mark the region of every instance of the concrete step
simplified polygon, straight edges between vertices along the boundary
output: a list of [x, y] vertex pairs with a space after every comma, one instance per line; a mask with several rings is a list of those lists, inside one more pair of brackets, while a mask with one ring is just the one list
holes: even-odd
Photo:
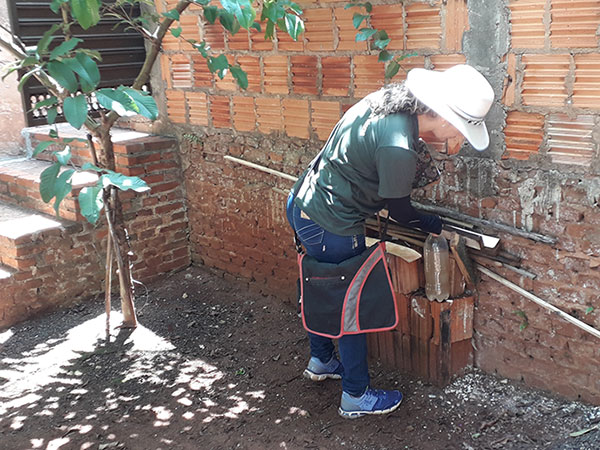
[[[11, 160], [0, 161], [0, 200], [7, 203], [31, 209], [51, 215], [56, 215], [53, 206], [54, 200], [47, 204], [42, 200], [39, 190], [41, 173], [52, 164], [51, 162], [19, 158]], [[80, 214], [79, 207], [76, 197], [82, 188], [96, 183], [98, 177], [97, 173], [81, 172], [75, 174], [72, 181], [73, 191], [61, 203], [59, 210], [59, 216], [68, 220], [77, 221], [85, 221], [84, 217]]]
[[68, 230], [72, 230], [76, 224], [70, 221], [46, 215], [42, 213], [13, 205], [0, 201], [0, 264], [18, 270], [30, 269], [38, 264], [39, 260], [48, 249], [45, 241], [50, 236], [60, 236]]

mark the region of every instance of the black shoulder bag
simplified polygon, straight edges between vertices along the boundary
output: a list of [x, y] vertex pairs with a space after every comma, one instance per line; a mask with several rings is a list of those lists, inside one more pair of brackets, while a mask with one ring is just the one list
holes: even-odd
[[[381, 242], [373, 245], [360, 254], [336, 264], [321, 262], [305, 253], [295, 232], [295, 237], [300, 275], [300, 292], [301, 312], [304, 328], [308, 331], [325, 337], [338, 338], [345, 335], [389, 330], [395, 328], [398, 322], [397, 305], [385, 253], [385, 243], [383, 239], [387, 230], [387, 221]], [[316, 170], [322, 155], [322, 151], [311, 163], [304, 176], [312, 170]], [[303, 178], [298, 186], [304, 182]]]

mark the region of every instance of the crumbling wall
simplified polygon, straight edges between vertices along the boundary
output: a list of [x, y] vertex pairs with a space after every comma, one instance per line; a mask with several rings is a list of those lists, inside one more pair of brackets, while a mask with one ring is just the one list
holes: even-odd
[[[402, 68], [422, 67], [441, 69], [466, 61], [481, 70], [493, 85], [497, 100], [486, 121], [491, 133], [491, 147], [480, 154], [465, 146], [459, 153], [439, 142], [432, 145], [445, 157], [443, 179], [434, 189], [415, 191], [415, 198], [519, 229], [556, 237], [556, 244], [545, 244], [503, 232], [499, 234], [505, 250], [522, 259], [522, 267], [536, 275], [534, 280], [499, 267], [496, 272], [593, 326], [600, 327], [599, 266], [600, 256], [598, 159], [600, 91], [600, 55], [597, 31], [600, 21], [598, 0], [567, 2], [555, 0], [433, 0], [390, 3], [373, 1], [372, 26], [386, 29], [392, 38], [390, 48], [396, 54], [417, 53], [403, 61]], [[165, 125], [181, 136], [190, 217], [193, 259], [247, 280], [252, 289], [294, 298], [296, 274], [294, 252], [283, 206], [290, 181], [229, 162], [222, 157], [229, 154], [296, 176], [316, 153], [343, 112], [363, 96], [388, 82], [376, 52], [355, 41], [351, 15], [356, 9], [344, 9], [345, 2], [303, 2], [306, 32], [299, 43], [279, 34], [273, 44], [254, 31], [225, 37], [216, 26], [204, 26], [197, 10], [188, 11], [182, 18], [183, 35], [193, 39], [206, 39], [214, 50], [224, 50], [232, 62], [237, 62], [248, 72], [249, 88], [242, 92], [229, 77], [222, 81], [210, 76], [203, 59], [189, 47], [170, 37], [161, 59], [163, 94]], [[475, 363], [482, 368], [575, 398], [600, 403], [598, 340], [485, 277], [481, 283], [475, 316]], [[402, 69], [394, 82], [405, 76]]]

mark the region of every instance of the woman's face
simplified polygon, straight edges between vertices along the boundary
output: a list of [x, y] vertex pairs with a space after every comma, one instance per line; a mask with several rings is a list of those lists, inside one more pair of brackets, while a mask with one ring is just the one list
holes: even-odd
[[458, 153], [463, 144], [465, 139], [461, 132], [450, 123], [438, 115], [439, 122], [438, 126], [434, 127], [432, 130], [433, 135], [435, 136], [436, 140], [447, 142], [447, 150], [449, 154], [453, 154]]

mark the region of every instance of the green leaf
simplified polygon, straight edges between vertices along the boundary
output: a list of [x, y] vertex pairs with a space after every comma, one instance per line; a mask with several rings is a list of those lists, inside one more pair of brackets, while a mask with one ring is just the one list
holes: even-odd
[[207, 43], [204, 41], [200, 42], [202, 43], [197, 44], [193, 44], [193, 47], [197, 49], [201, 54], [204, 58], [208, 58], [208, 51], [209, 47], [207, 47]]
[[39, 58], [36, 56], [31, 55], [33, 56], [28, 56], [22, 60], [19, 64], [19, 68], [23, 68], [31, 66], [39, 63]]
[[78, 95], [74, 97], [69, 97], [65, 98], [63, 105], [63, 109], [66, 120], [76, 129], [80, 129], [87, 117], [88, 111], [88, 107], [85, 95]]
[[58, 133], [56, 129], [51, 129], [48, 134], [50, 138], [59, 138]]
[[392, 60], [388, 65], [385, 71], [385, 77], [389, 79], [393, 78], [398, 72], [400, 68], [400, 65], [394, 60]]
[[67, 165], [69, 161], [71, 158], [71, 151], [70, 146], [67, 145], [63, 150], [57, 152], [53, 152], [53, 153], [56, 157], [59, 164], [63, 165]]
[[261, 21], [266, 19], [271, 22], [274, 23], [281, 19], [285, 17], [285, 10], [277, 1], [267, 2], [263, 3], [263, 8], [261, 16]]
[[60, 85], [66, 89], [71, 92], [75, 92], [78, 86], [76, 77], [72, 70], [66, 65], [62, 62], [56, 61], [52, 61], [47, 64], [47, 69], [50, 74]]
[[75, 170], [73, 169], [69, 169], [62, 172], [58, 177], [55, 182], [55, 201], [53, 206], [55, 211], [58, 216], [59, 213], [59, 208], [60, 204], [65, 197], [70, 193], [72, 189], [71, 178]]
[[104, 170], [98, 167], [93, 164], [88, 162], [89, 163], [84, 163], [81, 169], [85, 171], [90, 170], [100, 173], [104, 171]]
[[104, 205], [102, 195], [102, 186], [98, 183], [97, 185], [84, 187], [80, 192], [78, 197], [81, 213], [90, 223], [95, 224], [100, 216], [100, 213]]
[[38, 143], [38, 144], [34, 150], [32, 156], [33, 157], [37, 156], [38, 154], [42, 152], [50, 146], [56, 143], [53, 141], [43, 141]]
[[48, 98], [36, 103], [34, 107], [34, 109], [38, 109], [44, 107], [56, 104], [57, 102], [57, 98], [58, 97], [52, 96]]
[[383, 50], [383, 48], [384, 50], [391, 41], [391, 39], [386, 39], [384, 40], [375, 40], [374, 43], [375, 47], [376, 47]]
[[265, 34], [265, 39], [273, 39], [274, 33], [274, 22], [270, 21], [268, 21], [266, 25]]
[[96, 97], [99, 104], [105, 108], [114, 111], [121, 116], [132, 115], [127, 113], [139, 113], [139, 109], [130, 96], [120, 90], [110, 88], [107, 88], [96, 91]]
[[222, 54], [217, 57], [211, 57], [207, 60], [207, 64], [209, 69], [212, 73], [216, 73], [222, 80], [225, 76], [229, 68], [229, 63], [226, 56]]
[[207, 21], [211, 24], [214, 24], [216, 20], [219, 15], [219, 11], [217, 7], [215, 6], [207, 6], [205, 7], [204, 8], [204, 16]]
[[39, 57], [46, 53], [49, 45], [55, 37], [53, 35], [61, 26], [55, 23], [50, 29], [45, 32], [40, 40], [37, 45], [36, 50], [36, 55]]
[[289, 9], [296, 13], [297, 15], [301, 15], [303, 12], [301, 8], [298, 4], [295, 3], [290, 1], [286, 1], [285, 3]]
[[24, 86], [27, 82], [35, 73], [39, 71], [39, 68], [36, 67], [22, 76], [20, 80], [17, 88], [18, 90], [22, 90]]
[[47, 123], [49, 124], [53, 124], [55, 121], [58, 113], [57, 108], [58, 107], [52, 107], [47, 110]]
[[60, 5], [69, 0], [52, 0], [51, 4], [50, 5], [50, 9], [56, 14], [58, 13], [60, 9]]
[[287, 33], [287, 29], [285, 20], [282, 18], [283, 19], [279, 19], [276, 23], [279, 29], [282, 31]]
[[138, 108], [140, 114], [145, 117], [151, 120], [156, 120], [159, 112], [156, 103], [151, 95], [143, 93], [142, 91], [139, 91], [132, 88], [124, 88], [123, 91], [128, 95], [129, 95]]
[[256, 17], [256, 12], [249, 0], [219, 0], [227, 12], [233, 15], [237, 18], [239, 24], [242, 28], [249, 29], [252, 24], [253, 24]]
[[246, 90], [248, 86], [248, 80], [246, 72], [242, 70], [239, 66], [230, 66], [231, 73], [234, 78], [239, 86], [244, 90]]
[[357, 42], [365, 41], [375, 34], [378, 30], [367, 28], [362, 28], [359, 33], [357, 33], [355, 40]]
[[239, 23], [234, 15], [226, 11], [222, 10], [219, 15], [219, 20], [222, 26], [226, 29], [233, 35], [234, 35], [239, 31], [240, 27]]
[[76, 49], [76, 52], [84, 54], [98, 61], [102, 61], [102, 58], [99, 52], [95, 50], [85, 49]]
[[130, 190], [134, 190], [136, 192], [144, 192], [150, 190], [149, 186], [142, 179], [138, 177], [126, 176], [120, 173], [115, 172], [111, 171], [106, 171], [109, 172], [101, 176], [100, 180], [104, 188], [110, 185], [114, 186], [124, 191]]
[[66, 54], [75, 48], [83, 40], [78, 38], [72, 38], [72, 39], [65, 41], [51, 51], [50, 55], [50, 59], [55, 59]]
[[162, 14], [162, 16], [175, 20], [179, 20], [180, 19], [180, 15], [178, 11], [176, 9], [172, 9]]
[[254, 22], [252, 26], [250, 28], [256, 29], [259, 32], [261, 32], [261, 27], [260, 23], [256, 22]]
[[100, 19], [100, 0], [70, 0], [71, 9], [71, 13], [73, 17], [81, 26], [85, 30], [98, 23]]
[[55, 195], [55, 183], [59, 172], [61, 167], [60, 163], [54, 163], [53, 165], [47, 168], [41, 173], [40, 178], [40, 192], [43, 202], [48, 203]]
[[171, 28], [170, 30], [173, 36], [178, 37], [181, 35], [182, 29], [181, 27], [176, 27], [178, 28]]
[[64, 59], [63, 63], [79, 76], [81, 87], [84, 92], [88, 93], [94, 90], [100, 82], [100, 75], [98, 67], [95, 61], [89, 56], [83, 53], [79, 53], [73, 58]]
[[586, 309], [585, 313], [586, 315], [592, 313], [594, 311], [594, 307], [590, 306]]
[[291, 14], [285, 14], [285, 20], [287, 31], [294, 41], [297, 41], [298, 36], [304, 32], [304, 24], [302, 20], [298, 16]]
[[393, 55], [387, 51], [386, 50], [382, 50], [379, 54], [378, 58], [378, 62], [383, 62], [390, 61], [392, 58], [393, 60]]
[[355, 29], [359, 29], [362, 23], [365, 19], [369, 17], [368, 15], [358, 14], [360, 13], [354, 13], [353, 18], [353, 24]]

